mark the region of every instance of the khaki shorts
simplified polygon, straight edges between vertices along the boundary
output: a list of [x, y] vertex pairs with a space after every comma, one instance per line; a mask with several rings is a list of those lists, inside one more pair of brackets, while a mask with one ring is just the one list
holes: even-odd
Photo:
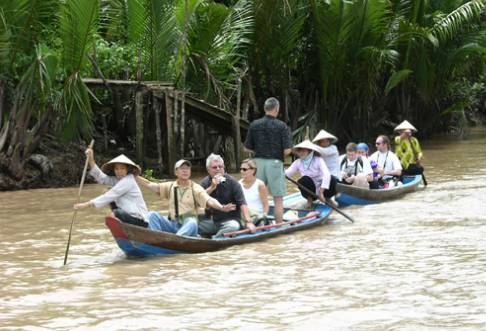
[[273, 159], [268, 159], [256, 158], [255, 160], [257, 167], [257, 178], [263, 181], [267, 186], [271, 195], [274, 197], [281, 197], [285, 195], [286, 191], [285, 173], [284, 172], [283, 162], [281, 160]]

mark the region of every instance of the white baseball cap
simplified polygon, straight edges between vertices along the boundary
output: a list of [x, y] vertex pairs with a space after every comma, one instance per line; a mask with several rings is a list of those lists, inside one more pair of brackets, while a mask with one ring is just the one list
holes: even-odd
[[174, 166], [174, 170], [176, 170], [180, 167], [185, 164], [189, 166], [190, 167], [192, 166], [191, 162], [187, 160], [183, 159], [181, 159], [177, 161]]

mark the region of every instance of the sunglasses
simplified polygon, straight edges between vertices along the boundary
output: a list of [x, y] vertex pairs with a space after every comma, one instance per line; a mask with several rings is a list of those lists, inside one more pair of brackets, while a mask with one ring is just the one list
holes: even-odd
[[224, 165], [220, 165], [218, 166], [213, 166], [210, 168], [215, 169], [223, 169], [224, 167]]
[[246, 172], [247, 171], [253, 168], [250, 168], [240, 167], [240, 171]]
[[375, 145], [380, 145], [384, 143], [381, 142], [376, 142]]

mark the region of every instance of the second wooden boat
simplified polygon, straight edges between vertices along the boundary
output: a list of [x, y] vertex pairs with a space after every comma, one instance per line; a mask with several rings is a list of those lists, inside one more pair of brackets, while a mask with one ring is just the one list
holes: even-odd
[[396, 199], [407, 193], [409, 193], [416, 190], [422, 180], [422, 175], [417, 175], [415, 176], [405, 176], [403, 180], [403, 185], [385, 189], [367, 189], [339, 183], [337, 185], [337, 191], [336, 200], [341, 206], [356, 205], [365, 205], [377, 203], [388, 200]]

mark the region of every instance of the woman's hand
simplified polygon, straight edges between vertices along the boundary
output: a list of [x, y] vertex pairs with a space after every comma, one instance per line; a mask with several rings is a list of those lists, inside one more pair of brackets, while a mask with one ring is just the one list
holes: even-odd
[[73, 207], [75, 210], [87, 208], [91, 206], [91, 202], [89, 200], [88, 202], [82, 203], [78, 203], [73, 206]]
[[90, 168], [93, 168], [95, 164], [94, 156], [94, 152], [92, 148], [88, 147], [85, 151], [85, 154], [87, 158], [88, 162], [90, 166]]

